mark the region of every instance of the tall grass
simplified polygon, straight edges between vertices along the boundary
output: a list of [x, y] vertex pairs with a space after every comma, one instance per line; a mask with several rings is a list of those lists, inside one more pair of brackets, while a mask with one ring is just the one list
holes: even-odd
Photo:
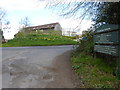
[[78, 51], [76, 56], [75, 52], [71, 59], [73, 69], [80, 78], [84, 84], [84, 87], [82, 88], [117, 88], [118, 86], [118, 82], [117, 78], [113, 75], [113, 73], [115, 66], [114, 66], [115, 64], [114, 60], [113, 62], [112, 60], [113, 64], [114, 65], [110, 66], [109, 63], [103, 62], [105, 61], [99, 58], [94, 58], [91, 56], [81, 52], [81, 53], [78, 54]]

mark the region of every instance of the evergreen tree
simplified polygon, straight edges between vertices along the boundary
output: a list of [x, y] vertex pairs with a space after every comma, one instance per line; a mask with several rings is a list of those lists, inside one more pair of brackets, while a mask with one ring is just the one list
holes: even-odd
[[96, 25], [99, 24], [105, 23], [112, 24], [120, 24], [120, 16], [119, 18], [120, 14], [120, 8], [119, 10], [120, 6], [120, 2], [106, 2], [102, 3], [100, 7], [99, 6], [96, 13], [96, 17], [93, 18], [93, 22], [94, 20]]

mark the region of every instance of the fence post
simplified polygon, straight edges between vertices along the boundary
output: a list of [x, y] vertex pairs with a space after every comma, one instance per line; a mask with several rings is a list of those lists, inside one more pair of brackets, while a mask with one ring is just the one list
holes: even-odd
[[120, 88], [120, 25], [119, 27], [119, 32], [118, 41], [119, 39], [118, 48], [118, 52], [117, 65], [117, 72], [118, 84], [118, 88]]
[[[119, 44], [118, 44], [118, 48], [119, 48], [118, 53], [119, 55], [118, 55], [118, 61], [117, 61], [118, 62], [118, 72], [117, 72], [118, 73], [118, 79], [120, 80], [120, 29], [119, 29]], [[119, 27], [120, 28], [120, 27]]]

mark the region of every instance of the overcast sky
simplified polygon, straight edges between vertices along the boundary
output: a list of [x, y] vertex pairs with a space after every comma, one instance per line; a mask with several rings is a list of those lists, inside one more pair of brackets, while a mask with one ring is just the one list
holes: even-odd
[[[18, 32], [19, 23], [23, 18], [28, 17], [30, 21], [33, 26], [46, 24], [51, 23], [59, 22], [61, 24], [62, 28], [74, 28], [79, 25], [81, 28], [81, 32], [83, 30], [85, 30], [90, 27], [93, 22], [90, 20], [84, 20], [80, 26], [78, 22], [78, 20], [73, 20], [72, 18], [68, 18], [66, 19], [60, 16], [59, 17], [58, 11], [59, 13], [59, 9], [53, 9], [45, 8], [46, 3], [42, 0], [41, 1], [37, 0], [0, 0], [0, 7], [4, 8], [7, 11], [6, 16], [6, 20], [7, 18], [10, 22], [10, 26], [11, 28], [9, 32], [5, 31], [4, 34], [5, 38], [13, 38], [13, 35]], [[81, 33], [80, 31], [79, 33]]]

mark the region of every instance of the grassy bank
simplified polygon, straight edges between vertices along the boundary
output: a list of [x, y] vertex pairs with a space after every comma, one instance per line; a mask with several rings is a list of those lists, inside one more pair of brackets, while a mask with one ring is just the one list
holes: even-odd
[[93, 58], [92, 56], [87, 55], [83, 53], [80, 54], [74, 55], [73, 55], [71, 59], [72, 65], [72, 66], [74, 70], [80, 78], [84, 84], [85, 86], [85, 88], [117, 88], [118, 82], [116, 77], [114, 75], [113, 77], [113, 72], [115, 68], [115, 65], [114, 62], [112, 66], [111, 66], [107, 63], [103, 61], [102, 60], [97, 58]]
[[25, 46], [44, 46], [59, 45], [69, 45], [77, 43], [76, 42], [69, 38], [64, 37], [60, 36], [51, 35], [39, 34], [31, 34], [23, 35], [24, 34], [20, 35], [17, 37], [13, 39], [8, 41], [7, 43], [1, 45], [4, 47], [10, 47]]

